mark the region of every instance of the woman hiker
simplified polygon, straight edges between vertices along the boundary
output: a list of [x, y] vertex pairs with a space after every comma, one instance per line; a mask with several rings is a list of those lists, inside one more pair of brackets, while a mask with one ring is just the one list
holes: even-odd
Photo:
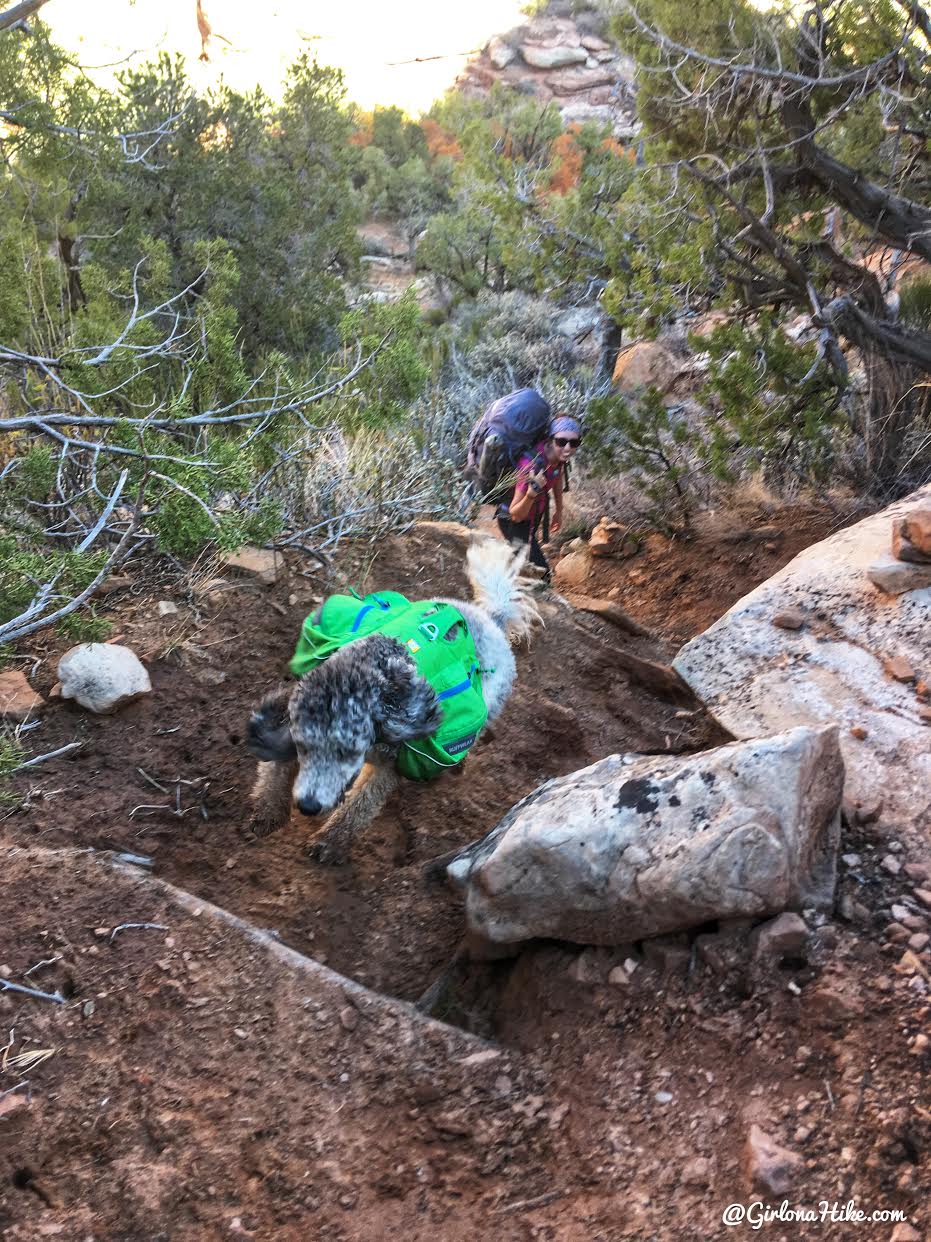
[[517, 482], [512, 495], [500, 508], [497, 516], [498, 526], [506, 540], [530, 544], [529, 562], [546, 570], [545, 579], [549, 580], [550, 568], [537, 537], [537, 529], [546, 512], [549, 493], [553, 495], [555, 512], [549, 523], [549, 533], [557, 533], [562, 523], [565, 468], [581, 442], [581, 424], [569, 415], [559, 414], [551, 422], [546, 440], [537, 445], [533, 453], [521, 456], [517, 468]]

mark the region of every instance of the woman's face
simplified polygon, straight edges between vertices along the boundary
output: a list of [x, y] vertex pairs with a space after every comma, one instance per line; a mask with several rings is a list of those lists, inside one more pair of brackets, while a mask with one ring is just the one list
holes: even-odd
[[577, 434], [567, 432], [551, 437], [548, 443], [548, 455], [553, 463], [564, 464], [571, 460], [578, 448], [580, 440]]

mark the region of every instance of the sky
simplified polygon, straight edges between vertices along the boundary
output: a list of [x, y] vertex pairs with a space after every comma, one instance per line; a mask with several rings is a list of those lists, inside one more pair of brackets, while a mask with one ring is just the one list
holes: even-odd
[[[133, 56], [138, 63], [162, 50], [184, 54], [192, 81], [202, 89], [223, 79], [235, 89], [248, 90], [258, 84], [275, 98], [287, 65], [304, 50], [345, 71], [349, 98], [367, 110], [377, 103], [398, 105], [414, 116], [425, 109], [451, 85], [467, 59], [464, 54], [481, 48], [493, 34], [505, 32], [522, 21], [520, 0], [325, 0], [247, 0], [202, 0], [203, 10], [215, 33], [230, 41], [210, 40], [210, 63], [199, 62], [201, 43], [196, 21], [196, 0], [50, 0], [40, 12], [60, 44], [73, 52], [94, 78], [105, 84], [117, 68], [92, 68]], [[418, 63], [401, 63], [427, 57], [442, 57]]]

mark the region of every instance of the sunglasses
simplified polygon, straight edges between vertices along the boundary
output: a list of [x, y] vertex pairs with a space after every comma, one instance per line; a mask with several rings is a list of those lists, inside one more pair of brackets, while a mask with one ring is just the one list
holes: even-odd
[[575, 438], [555, 436], [554, 441], [555, 445], [561, 448], [569, 446], [574, 448], [579, 446], [580, 442], [580, 438]]

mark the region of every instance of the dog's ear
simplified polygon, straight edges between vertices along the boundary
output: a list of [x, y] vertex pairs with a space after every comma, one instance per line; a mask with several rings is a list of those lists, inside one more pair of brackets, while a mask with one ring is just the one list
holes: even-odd
[[247, 744], [251, 753], [260, 760], [268, 762], [288, 762], [296, 758], [296, 749], [291, 732], [288, 710], [291, 688], [283, 687], [265, 698], [260, 706], [252, 715], [249, 721], [247, 733]]
[[376, 710], [376, 726], [379, 739], [389, 743], [399, 743], [429, 735], [437, 730], [442, 720], [442, 708], [435, 692], [429, 682], [418, 674], [412, 660], [395, 641], [378, 636], [378, 665], [381, 683]]

